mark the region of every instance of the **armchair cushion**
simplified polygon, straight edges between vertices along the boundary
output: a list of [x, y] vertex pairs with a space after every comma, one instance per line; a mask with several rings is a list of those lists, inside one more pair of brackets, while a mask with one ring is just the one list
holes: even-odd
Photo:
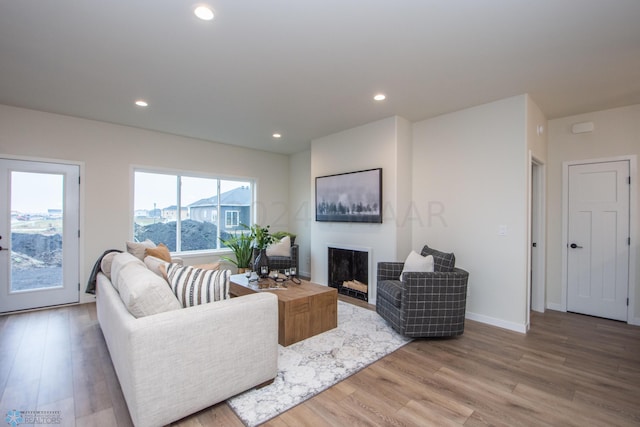
[[434, 272], [434, 257], [431, 255], [423, 256], [412, 250], [405, 261], [404, 264], [402, 273], [400, 275], [399, 280], [403, 280], [404, 273], [409, 272]]
[[434, 259], [434, 270], [437, 272], [451, 272], [455, 267], [455, 257], [454, 253], [447, 253], [443, 252], [430, 248], [426, 244], [421, 251], [421, 255], [424, 256], [432, 255]]
[[266, 249], [266, 253], [268, 257], [276, 256], [287, 257], [291, 257], [291, 241], [289, 236], [285, 236], [279, 241], [273, 243], [269, 245]]

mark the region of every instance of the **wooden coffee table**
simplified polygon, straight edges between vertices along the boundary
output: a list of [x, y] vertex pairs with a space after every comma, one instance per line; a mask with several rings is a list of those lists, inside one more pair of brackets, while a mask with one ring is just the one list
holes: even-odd
[[264, 289], [259, 289], [256, 282], [249, 283], [244, 273], [230, 276], [230, 296], [240, 296], [258, 292], [271, 292], [278, 296], [279, 316], [278, 341], [280, 345], [287, 346], [310, 337], [337, 327], [337, 289], [331, 287], [315, 284], [304, 280], [298, 285], [290, 281], [285, 282], [287, 287], [283, 289], [274, 290]]

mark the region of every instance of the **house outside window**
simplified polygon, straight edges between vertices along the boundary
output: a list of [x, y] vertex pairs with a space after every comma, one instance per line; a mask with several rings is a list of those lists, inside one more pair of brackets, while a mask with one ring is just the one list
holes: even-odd
[[155, 244], [164, 243], [170, 251], [183, 253], [221, 249], [220, 238], [225, 239], [236, 233], [242, 228], [241, 224], [250, 224], [253, 216], [252, 207], [253, 182], [249, 180], [231, 180], [214, 177], [191, 176], [185, 173], [179, 174], [141, 170], [134, 170], [134, 201], [133, 218], [134, 232], [133, 239], [137, 241], [152, 240]]

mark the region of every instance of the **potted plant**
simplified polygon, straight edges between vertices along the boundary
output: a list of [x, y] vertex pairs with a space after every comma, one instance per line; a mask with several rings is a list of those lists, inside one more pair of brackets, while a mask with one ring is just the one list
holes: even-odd
[[275, 240], [274, 236], [270, 234], [270, 225], [263, 227], [257, 224], [255, 224], [250, 227], [243, 225], [245, 227], [250, 230], [250, 234], [253, 240], [253, 247], [259, 250], [265, 250], [269, 244], [273, 243]]
[[233, 235], [226, 239], [220, 238], [221, 243], [231, 250], [236, 258], [231, 258], [226, 256], [222, 256], [221, 259], [228, 261], [235, 265], [238, 269], [238, 273], [243, 273], [247, 270], [249, 270], [253, 253], [252, 252], [252, 243], [253, 239], [250, 233], [242, 233], [238, 235]]
[[270, 225], [263, 227], [255, 223], [253, 226], [249, 227], [246, 226], [250, 231], [254, 248], [258, 251], [258, 253], [254, 261], [253, 267], [257, 274], [265, 278], [269, 273], [269, 261], [266, 253], [266, 249], [268, 245], [275, 241], [275, 238], [269, 232]]

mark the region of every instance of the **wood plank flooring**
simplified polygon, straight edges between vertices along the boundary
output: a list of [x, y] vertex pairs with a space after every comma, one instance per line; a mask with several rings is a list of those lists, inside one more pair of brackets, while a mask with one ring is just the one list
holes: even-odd
[[[640, 426], [640, 327], [576, 314], [548, 311], [544, 314], [532, 313], [532, 330], [525, 335], [467, 320], [464, 336], [454, 339], [416, 340], [313, 398], [268, 422], [265, 426], [485, 426]], [[93, 303], [0, 317], [0, 415], [3, 420], [8, 410], [60, 411], [63, 426], [131, 426], [131, 420], [100, 329]], [[224, 402], [175, 423], [180, 426], [242, 426], [241, 422]]]

